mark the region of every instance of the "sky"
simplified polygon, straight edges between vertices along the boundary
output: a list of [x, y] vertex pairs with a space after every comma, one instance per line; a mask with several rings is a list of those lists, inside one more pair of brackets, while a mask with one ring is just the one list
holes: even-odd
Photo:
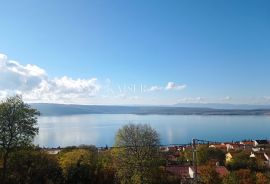
[[38, 1], [34, 0], [3, 0], [1, 4], [0, 21], [0, 99], [16, 94], [21, 94], [24, 100], [30, 102], [123, 105], [170, 105], [180, 103], [221, 103], [244, 104], [270, 104], [270, 0], [172, 0], [168, 1], [162, 0], [49, 0]]

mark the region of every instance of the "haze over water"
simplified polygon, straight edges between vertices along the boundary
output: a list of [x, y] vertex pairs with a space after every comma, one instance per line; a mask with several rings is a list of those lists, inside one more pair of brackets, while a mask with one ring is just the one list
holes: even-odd
[[35, 144], [39, 144], [39, 146], [52, 147], [78, 145], [83, 144], [101, 146], [112, 146], [114, 143], [114, 138], [118, 129], [129, 122], [136, 123], [147, 123], [157, 130], [160, 135], [162, 144], [172, 144], [189, 143], [192, 138], [196, 138], [213, 141], [236, 141], [244, 139], [264, 139], [269, 138], [270, 126], [270, 116], [207, 116], [185, 115], [140, 115], [118, 114], [93, 114], [89, 115], [56, 116], [41, 116], [38, 121], [39, 133], [35, 140]]

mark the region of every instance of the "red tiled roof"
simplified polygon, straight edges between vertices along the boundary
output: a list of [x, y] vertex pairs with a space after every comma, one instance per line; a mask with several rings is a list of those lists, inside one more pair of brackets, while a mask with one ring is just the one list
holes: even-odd
[[254, 144], [253, 141], [242, 141], [242, 144], [247, 145], [253, 145]]
[[166, 172], [167, 171], [182, 178], [187, 178], [191, 177], [189, 175], [189, 167], [187, 166], [167, 166], [166, 168]]
[[[229, 174], [229, 171], [225, 168], [227, 167], [221, 166], [215, 166], [215, 171], [222, 177], [223, 177]], [[202, 170], [203, 166], [198, 166], [197, 170], [198, 168], [198, 174], [202, 173], [201, 172], [201, 168]], [[192, 166], [191, 168], [194, 170], [194, 169]]]
[[217, 166], [215, 169], [217, 173], [219, 173], [220, 176], [223, 177], [229, 174], [229, 171], [223, 166]]
[[226, 145], [218, 144], [214, 144], [216, 145], [211, 145], [208, 147], [214, 147], [218, 149], [227, 149]]
[[178, 147], [174, 146], [175, 147], [169, 147], [167, 148], [171, 151], [177, 151]]
[[231, 142], [225, 142], [221, 144], [225, 145], [228, 144], [234, 144]]
[[233, 148], [240, 147], [242, 146], [239, 144], [238, 144], [232, 143], [234, 144], [226, 144], [231, 146], [235, 147]]

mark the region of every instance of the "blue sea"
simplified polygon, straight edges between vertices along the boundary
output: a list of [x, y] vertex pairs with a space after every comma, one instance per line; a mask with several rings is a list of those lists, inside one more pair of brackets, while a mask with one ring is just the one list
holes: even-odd
[[194, 138], [212, 141], [236, 141], [246, 139], [266, 139], [270, 138], [270, 116], [209, 116], [187, 115], [141, 115], [119, 114], [91, 114], [87, 115], [55, 116], [42, 116], [38, 118], [39, 134], [35, 139], [35, 144], [43, 147], [62, 147], [75, 145], [76, 146], [83, 144], [101, 146], [113, 146], [116, 132], [124, 125], [130, 123], [144, 123], [148, 124], [158, 132], [161, 140], [161, 144], [181, 144], [190, 143], [193, 137]]

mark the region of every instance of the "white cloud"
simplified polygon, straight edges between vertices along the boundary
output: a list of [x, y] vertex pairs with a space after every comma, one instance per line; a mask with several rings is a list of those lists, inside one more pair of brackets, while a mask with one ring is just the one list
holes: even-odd
[[206, 99], [202, 97], [184, 97], [186, 98], [182, 98], [178, 100], [178, 103], [204, 103]]
[[176, 83], [172, 82], [168, 82], [168, 83], [165, 89], [168, 90], [182, 90], [186, 88], [187, 86], [185, 84], [181, 85], [177, 85]]
[[149, 97], [145, 98], [144, 92], [155, 92], [160, 91], [160, 94], [167, 90], [182, 90], [186, 88], [186, 85], [180, 85], [170, 82], [165, 86], [154, 85], [147, 87], [141, 86], [135, 88], [135, 85], [117, 89], [112, 86], [112, 82], [109, 78], [102, 82], [95, 78], [72, 78], [69, 76], [50, 77], [44, 69], [36, 65], [29, 64], [23, 65], [18, 61], [10, 60], [5, 54], [0, 54], [0, 99], [16, 94], [21, 94], [24, 100], [28, 102], [66, 103], [93, 104], [169, 104], [169, 100], [171, 104], [173, 99], [167, 99], [163, 101], [159, 98], [153, 97]]
[[75, 79], [66, 76], [50, 79], [49, 78], [45, 70], [35, 65], [28, 64], [24, 66], [16, 61], [8, 60], [7, 56], [3, 54], [0, 54], [0, 98], [4, 98], [9, 95], [22, 94], [24, 99], [28, 101], [47, 102], [68, 102], [75, 99], [86, 100], [90, 97], [95, 96], [99, 91], [101, 87], [98, 83], [97, 78], [83, 79]]
[[87, 79], [77, 79], [75, 80], [69, 77], [65, 76], [64, 77], [58, 78], [56, 78], [50, 81], [52, 85], [54, 88], [53, 90], [56, 92], [61, 93], [65, 92], [66, 93], [84, 93], [90, 96], [92, 96], [96, 94], [96, 92], [101, 88], [95, 84], [97, 83], [97, 78]]
[[147, 91], [152, 92], [157, 91], [161, 91], [162, 89], [162, 87], [156, 86], [152, 86], [148, 89], [147, 90]]
[[232, 97], [228, 96], [224, 97], [222, 100], [228, 101], [232, 100]]
[[6, 56], [2, 54], [0, 56], [0, 90], [14, 90], [29, 91], [33, 89], [37, 86], [39, 85], [42, 80], [46, 80], [47, 77], [45, 71], [37, 66], [33, 65], [29, 65], [23, 66], [18, 63], [19, 62], [8, 60], [7, 56]]

